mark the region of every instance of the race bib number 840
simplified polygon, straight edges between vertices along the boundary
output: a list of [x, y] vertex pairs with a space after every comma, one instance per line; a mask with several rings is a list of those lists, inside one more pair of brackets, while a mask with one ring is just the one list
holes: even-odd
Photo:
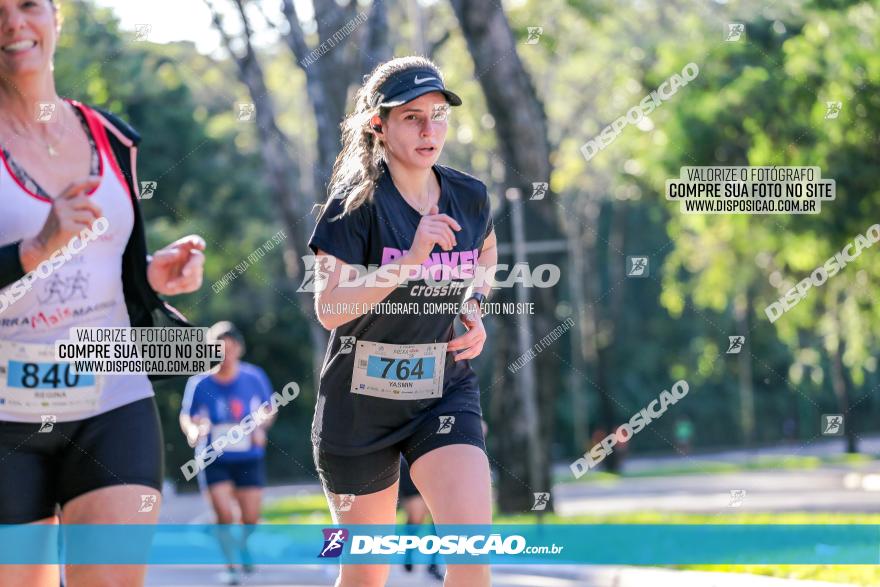
[[38, 389], [49, 389], [87, 387], [94, 385], [95, 379], [94, 374], [80, 374], [72, 372], [71, 363], [40, 363], [13, 361], [8, 362], [8, 369], [7, 386], [13, 388]]
[[54, 344], [26, 344], [0, 340], [0, 410], [22, 414], [59, 414], [89, 411], [97, 407], [101, 394], [103, 378], [91, 373], [74, 373], [72, 363], [55, 361]]

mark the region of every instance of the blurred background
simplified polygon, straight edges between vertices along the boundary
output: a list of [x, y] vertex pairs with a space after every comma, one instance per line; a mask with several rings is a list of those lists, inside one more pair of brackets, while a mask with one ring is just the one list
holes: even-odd
[[[307, 241], [339, 143], [339, 125], [364, 74], [389, 57], [417, 53], [433, 58], [466, 105], [451, 112], [449, 135], [441, 162], [476, 176], [489, 185], [502, 263], [557, 264], [563, 278], [547, 289], [499, 288], [492, 301], [533, 301], [535, 314], [488, 317], [489, 343], [474, 365], [479, 374], [500, 520], [563, 521], [877, 523], [880, 440], [877, 353], [880, 319], [877, 250], [869, 249], [772, 324], [763, 310], [879, 219], [880, 7], [872, 0], [747, 1], [545, 0], [393, 0], [370, 2], [319, 0], [188, 0], [133, 3], [121, 0], [63, 1], [64, 30], [55, 65], [60, 94], [117, 112], [142, 133], [138, 179], [157, 182], [154, 197], [142, 200], [152, 249], [192, 232], [208, 242], [205, 286], [171, 302], [196, 325], [231, 319], [247, 337], [247, 360], [265, 368], [276, 390], [295, 380], [303, 393], [280, 413], [268, 447], [269, 480], [280, 488], [265, 513], [269, 521], [329, 520], [312, 463], [309, 431], [326, 334], [313, 317], [311, 294], [301, 292]], [[836, 180], [836, 200], [824, 203], [819, 215], [686, 215], [664, 197], [664, 183], [686, 165], [819, 166], [823, 177]], [[681, 378], [689, 382], [690, 394], [578, 480], [568, 466]], [[588, 162], [579, 148], [691, 61], [699, 66], [699, 75]], [[185, 380], [156, 386], [165, 430], [168, 487], [184, 494], [198, 489], [178, 468], [193, 456], [176, 424]], [[874, 567], [774, 567], [755, 572], [874, 584], [880, 577]], [[571, 327], [519, 369], [507, 367], [567, 319]], [[628, 278], [627, 257], [647, 257], [647, 277]], [[843, 415], [841, 433], [826, 434], [824, 415]], [[551, 492], [549, 508], [533, 512], [535, 492]], [[730, 352], [730, 336], [743, 336], [741, 352]], [[278, 247], [263, 246], [280, 231], [286, 236]], [[549, 185], [544, 198], [529, 199], [544, 181]], [[832, 117], [827, 102], [841, 103]]]

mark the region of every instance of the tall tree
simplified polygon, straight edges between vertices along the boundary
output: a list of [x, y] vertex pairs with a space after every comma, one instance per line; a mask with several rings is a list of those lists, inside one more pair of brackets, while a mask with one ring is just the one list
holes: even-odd
[[[265, 76], [252, 42], [253, 30], [246, 14], [243, 0], [233, 0], [243, 28], [240, 40], [243, 50], [236, 50], [236, 39], [227, 30], [220, 12], [211, 0], [205, 0], [212, 14], [213, 24], [220, 34], [224, 47], [235, 63], [240, 81], [246, 86], [255, 108], [256, 125], [260, 140], [260, 149], [274, 197], [283, 218], [288, 237], [284, 242], [293, 259], [298, 258], [299, 246], [307, 240], [306, 230], [308, 225], [300, 221], [309, 214], [309, 202], [295, 190], [300, 171], [297, 160], [293, 158], [288, 148], [289, 141], [277, 123], [277, 114], [273, 99], [265, 80]], [[313, 373], [316, 381], [323, 358], [322, 348], [326, 345], [327, 334], [315, 317], [310, 294], [296, 295], [297, 306], [308, 322], [313, 351]], [[294, 282], [298, 280], [300, 268], [299, 263], [286, 263], [290, 279]]]
[[[519, 206], [522, 195], [531, 196], [534, 182], [548, 182], [550, 174], [550, 147], [544, 107], [518, 54], [515, 39], [501, 3], [478, 3], [461, 0], [450, 0], [461, 27], [490, 113], [494, 119], [501, 159], [504, 167], [504, 195], [514, 195], [514, 201], [508, 202], [509, 213]], [[493, 449], [510, 473], [499, 477], [499, 506], [502, 511], [520, 511], [532, 505], [533, 493], [549, 490], [549, 451], [545, 437], [538, 425], [538, 397], [536, 365], [530, 360], [514, 377], [505, 369], [497, 369], [501, 380], [495, 384], [495, 390], [512, 388], [514, 392], [510, 401], [490, 403], [504, 412], [493, 414], [495, 422], [505, 422], [492, 431], [496, 439]], [[519, 342], [514, 348], [504, 345], [496, 346], [496, 361], [505, 366], [524, 353], [532, 335], [529, 316], [519, 315], [516, 324], [506, 321], [499, 321], [497, 337]], [[524, 231], [527, 238], [545, 238], [560, 235], [555, 206], [549, 196], [530, 209], [531, 215]], [[556, 293], [545, 289], [536, 306], [553, 315]], [[512, 242], [517, 235], [510, 223], [499, 222], [495, 225], [500, 241]], [[548, 353], [538, 359], [546, 371], [552, 369], [553, 355]], [[502, 299], [512, 299], [511, 292], [501, 292]]]
[[282, 0], [282, 11], [286, 28], [281, 36], [306, 75], [307, 89], [317, 127], [317, 167], [314, 174], [315, 192], [320, 200], [325, 195], [334, 162], [340, 148], [341, 131], [340, 124], [345, 114], [349, 89], [362, 81], [362, 76], [392, 55], [388, 40], [388, 19], [385, 0], [372, 1], [369, 14], [358, 12], [358, 3], [353, 0], [343, 3], [332, 0], [317, 0], [313, 1], [314, 19], [319, 44], [311, 48], [307, 42], [294, 0]]
[[[321, 42], [312, 49], [308, 44], [293, 0], [282, 0], [281, 14], [286, 24], [282, 37], [306, 76], [306, 84], [317, 128], [316, 142], [317, 164], [306, 182], [297, 181], [303, 172], [288, 148], [292, 143], [280, 128], [272, 95], [253, 44], [253, 27], [246, 10], [249, 0], [231, 0], [241, 24], [241, 34], [236, 38], [226, 29], [220, 12], [212, 0], [204, 0], [212, 13], [214, 26], [220, 34], [224, 47], [236, 63], [239, 78], [248, 90], [256, 108], [256, 119], [263, 157], [272, 187], [290, 235], [285, 241], [293, 259], [305, 244], [309, 224], [301, 221], [309, 215], [313, 204], [324, 199], [333, 163], [340, 147], [340, 124], [344, 116], [349, 87], [359, 82], [364, 69], [372, 67], [390, 54], [387, 44], [387, 18], [384, 0], [374, 2], [370, 11], [371, 23], [366, 33], [362, 30], [356, 39], [367, 48], [356, 50], [350, 39], [368, 18], [364, 13], [357, 13], [357, 3], [353, 1], [343, 4], [330, 0], [316, 0], [314, 4], [316, 29]], [[328, 335], [316, 319], [310, 293], [296, 295], [299, 310], [308, 319], [313, 351], [313, 372], [316, 380], [322, 363]], [[303, 267], [296, 262], [286, 264], [291, 280], [297, 282]], [[267, 25], [278, 30], [275, 20], [263, 14]], [[295, 187], [304, 183], [312, 187], [305, 193]], [[261, 4], [253, 3], [260, 10]]]

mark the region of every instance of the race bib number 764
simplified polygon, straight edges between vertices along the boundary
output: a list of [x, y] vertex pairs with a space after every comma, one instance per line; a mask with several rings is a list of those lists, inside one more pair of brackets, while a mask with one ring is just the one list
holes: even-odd
[[352, 393], [388, 399], [407, 400], [416, 400], [442, 397], [443, 377], [445, 365], [446, 343], [399, 345], [366, 341], [357, 341], [352, 379]]

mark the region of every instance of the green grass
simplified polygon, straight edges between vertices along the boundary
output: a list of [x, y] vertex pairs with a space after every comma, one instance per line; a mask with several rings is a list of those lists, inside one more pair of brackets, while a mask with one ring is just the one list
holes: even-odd
[[[551, 514], [541, 515], [541, 521], [546, 524], [821, 524], [880, 524], [880, 514], [842, 513], [757, 513], [739, 512], [720, 515], [669, 513], [644, 511], [640, 512], [600, 515], [582, 515], [567, 517]], [[685, 565], [668, 568], [717, 572], [746, 573], [774, 577], [843, 583], [869, 587], [880, 587], [880, 566], [855, 565]], [[321, 524], [331, 522], [324, 495], [315, 495], [285, 498], [267, 503], [263, 513], [267, 522], [282, 524], [308, 523]], [[539, 523], [537, 514], [495, 515], [494, 522], [505, 524], [528, 524]], [[404, 523], [403, 515], [399, 512], [398, 523]]]
[[732, 463], [721, 461], [699, 461], [676, 463], [676, 464], [631, 472], [625, 472], [619, 475], [601, 471], [593, 471], [578, 480], [567, 474], [555, 478], [555, 483], [611, 483], [620, 479], [703, 474], [715, 474], [757, 471], [784, 470], [812, 470], [829, 465], [846, 465], [852, 467], [864, 466], [877, 460], [874, 455], [858, 454], [838, 454], [827, 457], [803, 456], [793, 455], [758, 457], [745, 463]]
[[266, 522], [278, 524], [316, 524], [332, 522], [327, 503], [323, 494], [318, 493], [313, 495], [290, 497], [269, 501], [264, 506], [262, 514]]
[[[665, 513], [645, 511], [633, 513], [563, 517], [553, 514], [544, 516], [544, 523], [577, 524], [792, 524], [880, 524], [880, 514], [839, 513], [739, 513], [720, 515]], [[714, 572], [744, 573], [772, 577], [858, 585], [865, 587], [880, 587], [880, 565], [670, 565], [666, 568]], [[495, 521], [499, 523], [536, 523], [536, 515], [518, 515], [514, 516], [496, 516]]]
[[[770, 512], [762, 513], [740, 512], [721, 515], [659, 512], [647, 511], [607, 514], [587, 514], [572, 516], [561, 516], [557, 514], [547, 514], [543, 516], [543, 523], [550, 524], [772, 524], [789, 525], [812, 524], [840, 525], [851, 524], [880, 524], [880, 514], [856, 513]], [[530, 513], [513, 515], [496, 515], [494, 521], [498, 523], [519, 524], [538, 523], [538, 515]]]

